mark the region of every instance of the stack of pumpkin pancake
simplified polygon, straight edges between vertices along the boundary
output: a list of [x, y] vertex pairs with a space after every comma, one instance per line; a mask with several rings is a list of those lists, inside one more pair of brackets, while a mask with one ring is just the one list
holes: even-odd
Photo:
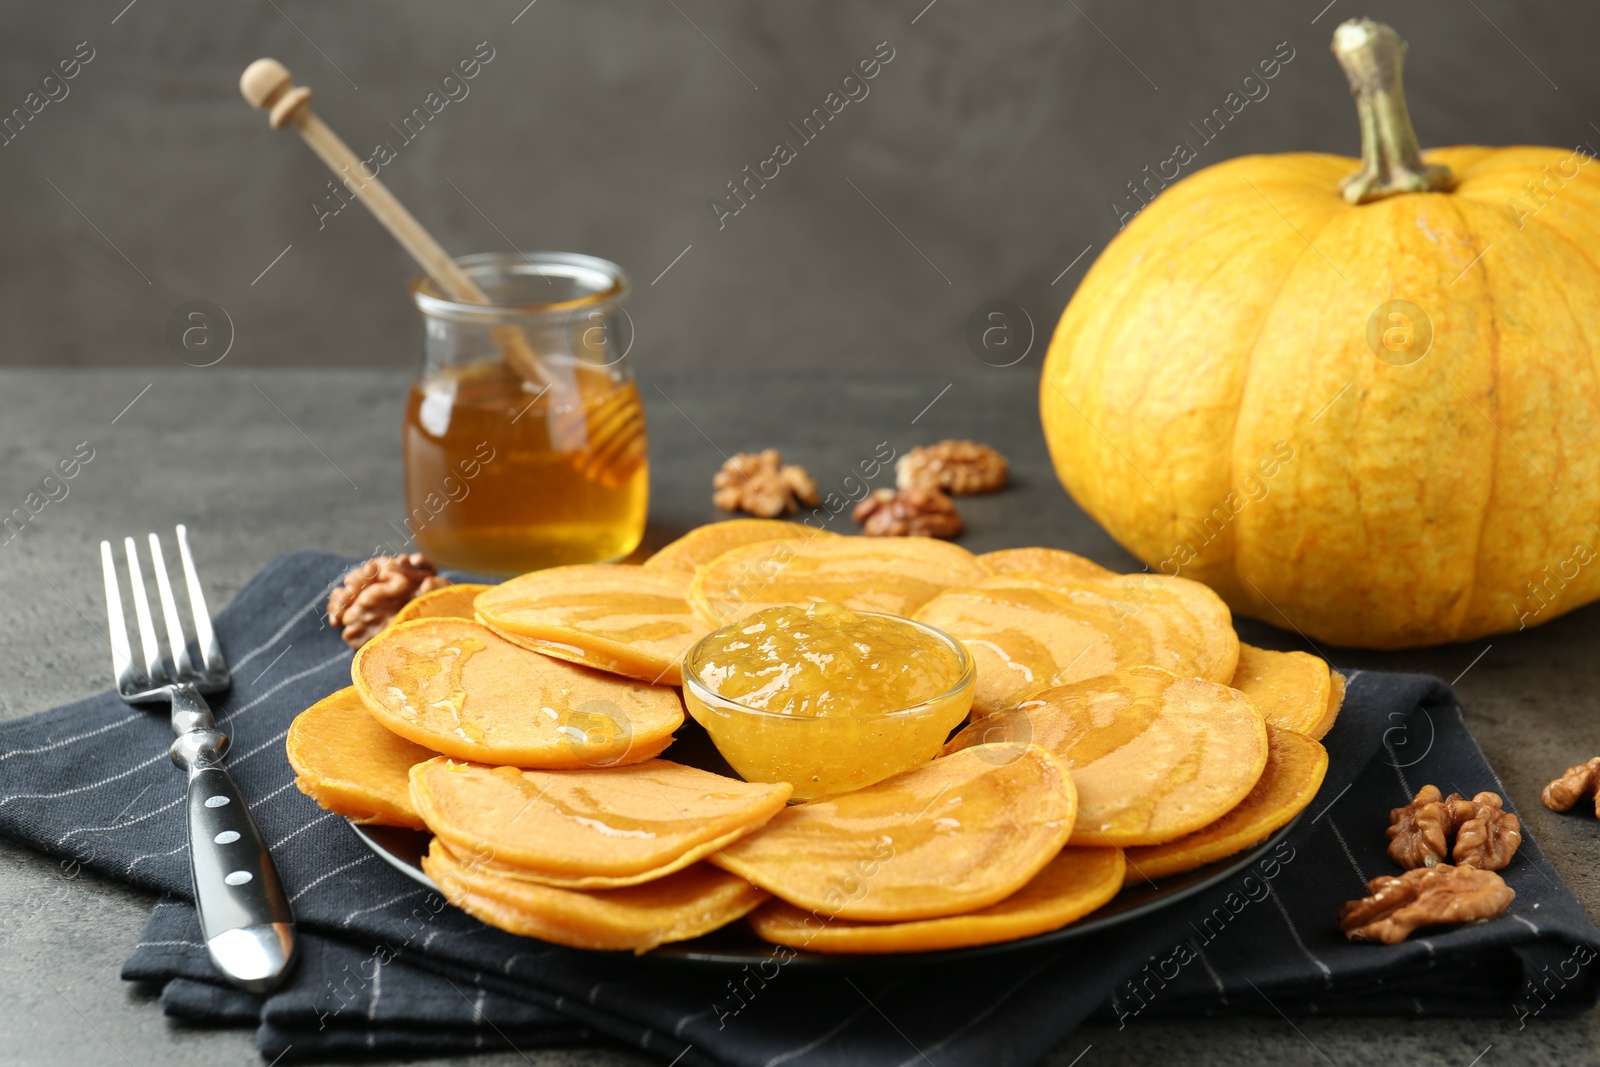
[[[1068, 552], [1030, 547], [977, 556], [941, 540], [846, 538], [775, 520], [736, 520], [698, 528], [639, 565], [566, 566], [524, 575], [497, 586], [447, 586], [416, 599], [354, 657], [351, 684], [297, 717], [286, 742], [299, 787], [324, 807], [358, 822], [417, 828], [434, 836], [423, 867], [449, 901], [492, 926], [568, 946], [642, 952], [744, 919], [759, 937], [793, 948], [836, 953], [905, 953], [1003, 941], [1054, 930], [1096, 910], [1123, 887], [1203, 866], [1253, 845], [1290, 821], [1317, 793], [1328, 763], [1319, 739], [1331, 726], [1343, 699], [1343, 678], [1314, 655], [1261, 650], [1239, 643], [1227, 608], [1208, 588], [1179, 577], [1115, 574]], [[683, 720], [681, 663], [686, 650], [713, 629], [772, 605], [823, 602], [915, 618], [960, 639], [978, 664], [973, 715], [932, 761], [855, 792], [791, 805], [789, 784], [749, 783], [664, 759]]]

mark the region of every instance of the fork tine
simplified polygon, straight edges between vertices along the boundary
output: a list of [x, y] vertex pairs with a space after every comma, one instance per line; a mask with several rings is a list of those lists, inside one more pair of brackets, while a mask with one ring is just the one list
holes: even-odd
[[168, 680], [166, 674], [145, 588], [135, 542], [132, 537], [125, 537], [124, 546], [130, 573], [130, 582], [147, 675], [152, 683], [161, 684]]
[[177, 524], [175, 529], [196, 633], [197, 642], [207, 673], [215, 675], [226, 675], [228, 668], [219, 644], [215, 635], [202, 588], [198, 577], [184, 524]]
[[152, 560], [152, 566], [157, 583], [158, 594], [177, 680], [191, 679], [194, 674], [181, 621], [179, 617], [175, 600], [159, 538], [153, 531], [148, 535]]
[[111, 543], [107, 540], [102, 540], [100, 547], [107, 610], [108, 626], [113, 661], [114, 675], [118, 689], [123, 690], [131, 683], [133, 668], [131, 649], [119, 589], [116, 567]]

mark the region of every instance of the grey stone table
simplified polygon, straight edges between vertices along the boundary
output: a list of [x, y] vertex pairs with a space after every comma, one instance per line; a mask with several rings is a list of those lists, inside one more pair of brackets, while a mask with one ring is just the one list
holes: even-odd
[[[0, 715], [21, 716], [105, 687], [108, 667], [95, 620], [102, 612], [96, 554], [98, 539], [188, 523], [213, 602], [220, 605], [255, 571], [277, 554], [309, 547], [360, 556], [391, 540], [403, 513], [398, 442], [405, 375], [380, 372], [235, 372], [219, 370], [0, 373], [0, 516], [17, 507], [51, 467], [85, 441], [95, 451], [63, 499], [51, 502], [11, 540], [0, 530]], [[1000, 495], [963, 501], [969, 548], [1041, 544], [1070, 548], [1114, 567], [1135, 563], [1071, 503], [1050, 472], [1034, 410], [1035, 369], [1025, 365], [960, 377], [730, 376], [646, 379], [653, 462], [651, 545], [713, 518], [708, 481], [726, 453], [772, 446], [811, 470], [824, 491], [841, 491], [883, 441], [897, 450], [955, 435], [990, 441], [1013, 458], [1016, 486]], [[76, 880], [62, 910], [39, 915], [25, 905], [57, 891], [62, 874], [55, 861], [0, 843], [0, 1063], [216, 1064], [256, 1062], [249, 1031], [185, 1029], [165, 1021], [149, 992], [128, 987], [116, 977], [151, 904], [145, 894], [87, 875]], [[1539, 789], [1552, 774], [1600, 748], [1600, 608], [1590, 608], [1530, 631], [1478, 643], [1403, 653], [1335, 655], [1340, 665], [1430, 672], [1455, 681], [1475, 731], [1550, 858], [1592, 912], [1600, 913], [1595, 820], [1554, 816], [1538, 804]], [[1051, 1066], [1210, 1064], [1574, 1064], [1600, 1061], [1600, 1018], [1516, 1020], [1511, 1013], [1475, 1020], [1281, 1018], [1264, 1005], [1259, 1019], [1084, 1027], [1051, 1054]], [[485, 1064], [610, 1065], [648, 1062], [613, 1050], [537, 1051], [482, 1057]], [[1242, 621], [1248, 639], [1282, 648], [1296, 647], [1295, 636]]]

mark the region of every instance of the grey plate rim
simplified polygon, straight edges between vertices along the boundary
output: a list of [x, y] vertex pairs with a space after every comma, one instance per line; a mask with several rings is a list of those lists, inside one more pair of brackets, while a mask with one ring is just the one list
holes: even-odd
[[[1127, 887], [1105, 905], [1088, 916], [1059, 929], [1011, 941], [916, 953], [894, 954], [829, 954], [785, 949], [759, 939], [736, 924], [692, 940], [667, 944], [635, 957], [639, 962], [666, 966], [739, 967], [772, 961], [776, 952], [788, 953], [785, 965], [810, 969], [871, 966], [903, 967], [945, 963], [996, 955], [1019, 953], [1088, 936], [1143, 917], [1198, 894], [1246, 870], [1285, 839], [1299, 823], [1303, 810], [1271, 835], [1249, 848], [1194, 870], [1177, 874], [1150, 884]], [[437, 892], [438, 887], [419, 865], [431, 834], [405, 828], [359, 824], [346, 820], [355, 835], [385, 863], [413, 881]]]

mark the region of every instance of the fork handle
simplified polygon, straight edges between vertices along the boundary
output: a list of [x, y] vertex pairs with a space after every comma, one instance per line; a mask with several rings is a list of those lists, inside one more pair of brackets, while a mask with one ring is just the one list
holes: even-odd
[[204, 939], [213, 962], [234, 985], [257, 993], [275, 988], [287, 975], [295, 956], [295, 931], [292, 911], [262, 835], [231, 775], [219, 765], [191, 765], [187, 797], [187, 819], [193, 888]]

